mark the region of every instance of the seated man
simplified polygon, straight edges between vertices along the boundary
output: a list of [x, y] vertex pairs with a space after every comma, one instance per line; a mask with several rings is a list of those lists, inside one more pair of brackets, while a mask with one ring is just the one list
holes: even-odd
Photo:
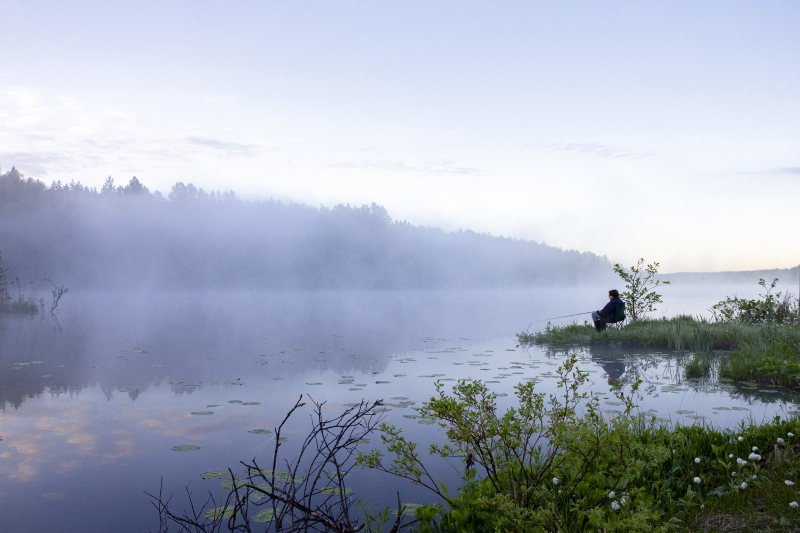
[[595, 326], [598, 332], [605, 331], [607, 323], [615, 323], [625, 320], [625, 303], [619, 298], [619, 294], [617, 290], [609, 290], [609, 302], [602, 310], [592, 312], [592, 317]]

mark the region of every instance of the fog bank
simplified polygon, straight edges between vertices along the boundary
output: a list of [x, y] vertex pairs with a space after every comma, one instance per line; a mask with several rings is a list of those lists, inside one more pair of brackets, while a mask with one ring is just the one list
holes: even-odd
[[321, 288], [479, 288], [591, 283], [612, 277], [610, 261], [593, 253], [564, 250], [536, 242], [475, 233], [469, 230], [448, 233], [438, 228], [423, 227], [392, 219], [381, 205], [319, 207], [275, 201], [242, 201], [232, 192], [206, 192], [190, 184], [176, 183], [167, 197], [150, 191], [134, 177], [126, 186], [116, 186], [110, 177], [100, 191], [76, 183], [47, 185], [38, 180], [26, 179], [14, 169], [0, 175], [0, 251], [10, 274], [30, 281], [48, 277], [75, 288], [198, 288], [253, 287], [274, 289]]

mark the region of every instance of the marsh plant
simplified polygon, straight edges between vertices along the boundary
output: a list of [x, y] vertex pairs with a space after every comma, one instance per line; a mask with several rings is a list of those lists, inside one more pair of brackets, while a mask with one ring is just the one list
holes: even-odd
[[34, 295], [23, 295], [21, 285], [19, 278], [15, 278], [16, 283], [16, 297], [13, 293], [13, 287], [7, 274], [8, 268], [2, 266], [3, 264], [2, 257], [0, 254], [0, 313], [19, 314], [36, 315], [43, 307], [43, 300], [37, 300], [35, 294], [35, 288], [32, 281], [31, 286]]

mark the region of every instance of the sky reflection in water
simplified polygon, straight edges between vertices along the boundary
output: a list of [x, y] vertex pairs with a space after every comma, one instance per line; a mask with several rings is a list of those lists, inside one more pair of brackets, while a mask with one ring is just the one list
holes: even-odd
[[[62, 531], [148, 531], [156, 528], [156, 516], [144, 491], [155, 492], [163, 475], [165, 494], [180, 493], [188, 482], [197, 495], [209, 490], [222, 495], [218, 480], [200, 480], [200, 473], [239, 467], [239, 461], [266, 457], [274, 442], [272, 435], [248, 433], [254, 429], [273, 429], [300, 393], [326, 401], [331, 414], [362, 398], [382, 398], [394, 405], [385, 414], [388, 421], [404, 427], [411, 438], [425, 445], [441, 437], [437, 425], [421, 424], [413, 409], [432, 396], [435, 380], [482, 379], [501, 394], [500, 405], [513, 401], [513, 384], [535, 378], [540, 390], [555, 391], [555, 372], [566, 351], [517, 347], [512, 334], [526, 326], [532, 315], [544, 311], [556, 315], [594, 304], [586, 299], [593, 291], [543, 289], [523, 291], [469, 291], [176, 294], [76, 294], [56, 324], [49, 320], [5, 320], [0, 327], [0, 480], [0, 530], [41, 531], [56, 523]], [[644, 382], [640, 408], [661, 418], [690, 423], [699, 420], [726, 426], [751, 416], [758, 421], [794, 410], [793, 397], [765, 388], [742, 387], [731, 383], [680, 381], [679, 354], [627, 353], [612, 349], [580, 349], [581, 368], [590, 371], [593, 392], [602, 395], [602, 406], [611, 412], [621, 409], [608, 391], [610, 381], [640, 377]], [[396, 486], [402, 488], [404, 502], [425, 499], [426, 494], [369, 471], [356, 471], [349, 485], [374, 501], [391, 503]], [[286, 451], [290, 454], [310, 427], [307, 411], [294, 418], [287, 431]], [[457, 465], [439, 464], [434, 470], [450, 483], [455, 483]], [[176, 452], [173, 446], [196, 445], [200, 450]], [[415, 405], [396, 406], [404, 397]], [[376, 434], [366, 449], [380, 442]]]

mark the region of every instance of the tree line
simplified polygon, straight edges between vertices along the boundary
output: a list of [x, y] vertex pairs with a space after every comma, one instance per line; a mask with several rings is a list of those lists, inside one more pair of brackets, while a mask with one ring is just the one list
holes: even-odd
[[527, 240], [498, 237], [469, 230], [450, 232], [392, 219], [384, 207], [377, 205], [316, 207], [298, 203], [273, 200], [242, 200], [232, 191], [207, 191], [192, 184], [175, 183], [167, 195], [149, 189], [134, 176], [126, 185], [117, 185], [110, 176], [99, 190], [76, 182], [46, 184], [39, 180], [25, 177], [15, 168], [0, 174], [0, 246], [7, 264], [17, 275], [30, 279], [55, 277], [72, 287], [115, 288], [218, 288], [239, 287], [281, 289], [358, 288], [369, 289], [514, 287], [558, 283], [563, 284], [590, 283], [607, 277], [611, 263], [597, 254], [562, 249]]

